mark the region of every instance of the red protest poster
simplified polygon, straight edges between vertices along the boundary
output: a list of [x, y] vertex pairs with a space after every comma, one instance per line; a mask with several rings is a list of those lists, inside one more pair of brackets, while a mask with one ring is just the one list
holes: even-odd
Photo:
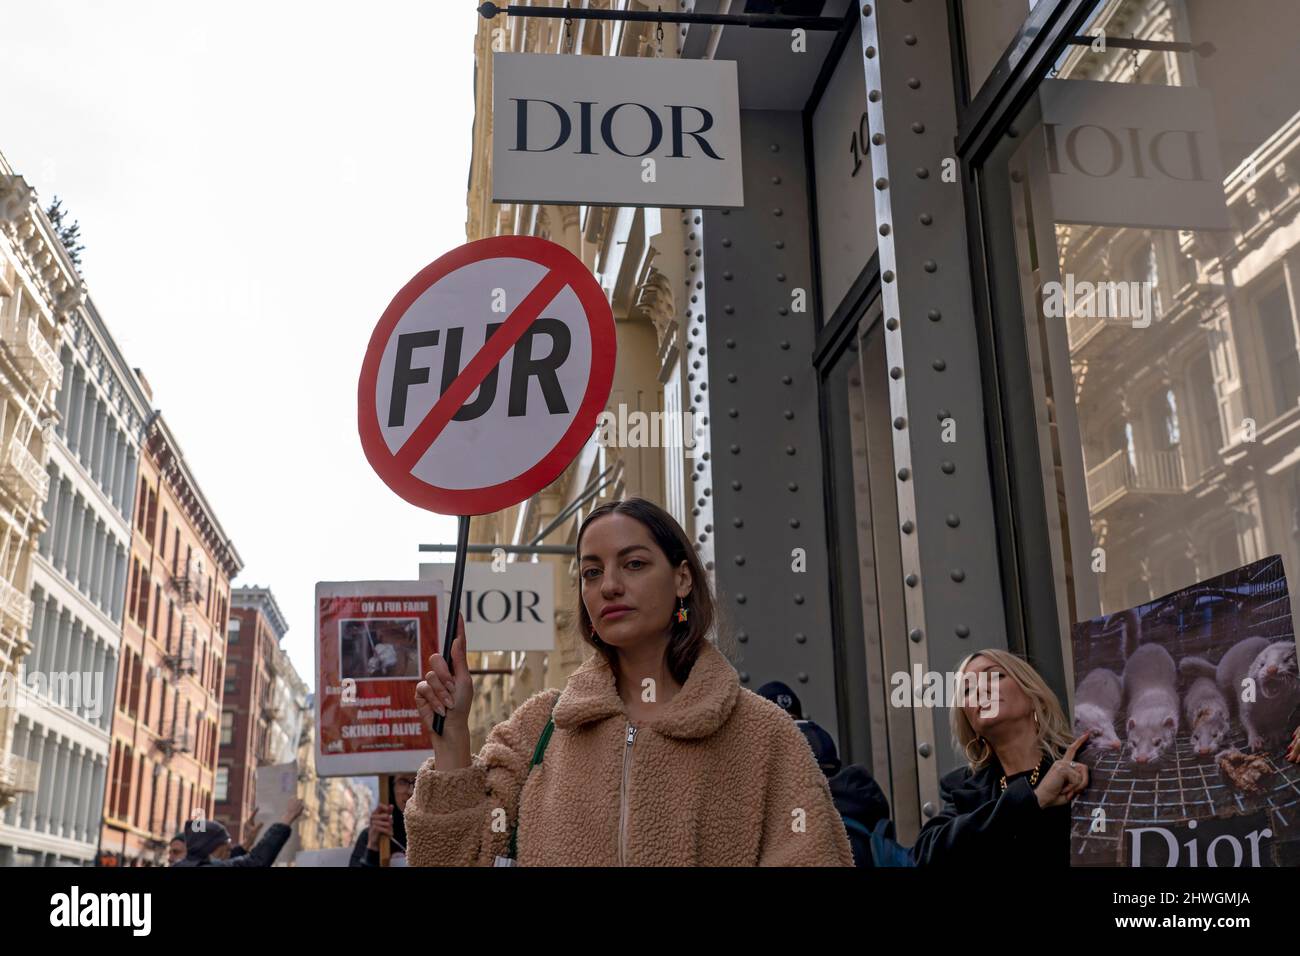
[[366, 582], [318, 582], [316, 589], [316, 762], [319, 776], [339, 776], [396, 773], [416, 770], [432, 752], [429, 728], [421, 722], [416, 705], [416, 686], [423, 676], [430, 656], [439, 652], [444, 588], [439, 581], [374, 581]]

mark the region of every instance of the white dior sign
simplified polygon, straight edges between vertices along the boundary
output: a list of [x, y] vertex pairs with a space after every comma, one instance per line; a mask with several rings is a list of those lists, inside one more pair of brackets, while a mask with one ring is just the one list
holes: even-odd
[[[505, 562], [503, 552], [496, 560], [466, 562], [461, 612], [466, 622], [467, 650], [474, 652], [552, 650], [555, 644], [554, 563]], [[419, 580], [451, 580], [453, 564], [421, 563], [419, 569]]]
[[1166, 229], [1228, 229], [1222, 169], [1211, 92], [1200, 88], [1072, 80], [1047, 80], [1041, 84], [1040, 99], [1053, 218], [1056, 222]]
[[493, 55], [493, 201], [593, 205], [714, 208], [743, 206], [737, 77], [735, 62], [657, 58], [498, 53]]

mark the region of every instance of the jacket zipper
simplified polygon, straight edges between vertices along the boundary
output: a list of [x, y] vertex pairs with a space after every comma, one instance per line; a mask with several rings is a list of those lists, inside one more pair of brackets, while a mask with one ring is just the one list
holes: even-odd
[[632, 748], [637, 731], [636, 727], [629, 723], [627, 729], [620, 794], [619, 845], [619, 865], [624, 867], [626, 855], [626, 837], [628, 810], [628, 781]]

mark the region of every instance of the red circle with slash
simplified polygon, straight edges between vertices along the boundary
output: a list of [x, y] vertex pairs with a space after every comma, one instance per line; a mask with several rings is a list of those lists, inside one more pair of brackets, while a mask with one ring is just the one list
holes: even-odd
[[[580, 259], [556, 243], [530, 236], [501, 236], [467, 243], [445, 254], [420, 271], [395, 295], [372, 333], [358, 381], [358, 429], [366, 457], [381, 479], [404, 500], [427, 510], [450, 515], [473, 515], [498, 511], [526, 499], [557, 479], [591, 436], [611, 391], [616, 357], [616, 336], [611, 307], [600, 285]], [[521, 472], [471, 488], [439, 487], [412, 472], [455, 415], [550, 304], [568, 288], [579, 302], [590, 345], [590, 365], [580, 403], [564, 434], [538, 460]], [[421, 297], [465, 267], [492, 259], [522, 260], [545, 268], [544, 274], [472, 356], [395, 452], [384, 437], [377, 390], [386, 360], [392, 365], [390, 344], [402, 320]], [[487, 284], [481, 290], [482, 302], [489, 302], [495, 290]], [[489, 441], [481, 448], [485, 457], [492, 455]], [[499, 272], [492, 283], [499, 285]]]

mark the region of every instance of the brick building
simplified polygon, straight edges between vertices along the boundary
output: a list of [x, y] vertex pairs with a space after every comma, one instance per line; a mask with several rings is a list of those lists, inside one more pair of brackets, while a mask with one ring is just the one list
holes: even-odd
[[292, 714], [293, 702], [284, 696], [285, 668], [293, 670], [278, 646], [288, 626], [270, 589], [258, 587], [243, 587], [232, 589], [219, 756], [215, 790], [215, 818], [226, 826], [238, 843], [245, 843], [248, 820], [256, 804], [256, 775], [258, 767], [295, 759], [297, 732], [286, 750], [281, 724], [287, 718], [300, 725], [301, 711]]
[[166, 841], [192, 816], [213, 814], [229, 601], [229, 580], [240, 571], [243, 562], [207, 502], [170, 429], [159, 414], [149, 425], [140, 460], [123, 631], [101, 849], [119, 855], [124, 865], [147, 865], [164, 861]]

